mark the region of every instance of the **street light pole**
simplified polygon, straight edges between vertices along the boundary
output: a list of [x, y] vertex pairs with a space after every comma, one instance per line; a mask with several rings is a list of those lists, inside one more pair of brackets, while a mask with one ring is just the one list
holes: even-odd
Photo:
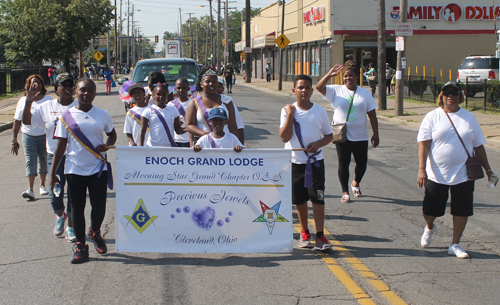
[[220, 68], [220, 44], [220, 40], [221, 32], [220, 34], [221, 26], [220, 22], [221, 0], [218, 0], [217, 22], [217, 29], [216, 48], [216, 65], [217, 71], [219, 74]]
[[227, 64], [228, 62], [228, 2], [229, 4], [228, 0], [226, 0], [225, 4], [224, 15], [225, 36], [224, 41], [225, 41], [224, 48], [224, 64]]
[[195, 13], [187, 13], [185, 14], [189, 15], [189, 20], [190, 36], [190, 43], [189, 41], [190, 47], [190, 58], [194, 58], [193, 42], [192, 35], [191, 19], [191, 15]]
[[[245, 3], [246, 9], [245, 36], [245, 45], [246, 45], [245, 49], [250, 49], [251, 47], [250, 23], [250, 18], [251, 14], [250, 13], [251, 7], [250, 0], [246, 0]], [[252, 54], [250, 51], [249, 53], [245, 52], [246, 54], [246, 59], [245, 61], [246, 65], [245, 72], [246, 70], [246, 75], [245, 82], [247, 83], [251, 83], [251, 79], [252, 71], [251, 72], [252, 65], [251, 67], [252, 59]]]
[[[279, 63], [280, 61], [279, 71], [279, 75], [278, 90], [280, 91], [282, 90], [282, 86], [283, 66], [283, 55], [284, 53], [283, 48], [280, 48], [280, 58]], [[282, 0], [282, 35], [284, 35], [284, 25], [285, 7], [285, 0]]]
[[209, 25], [210, 37], [211, 52], [212, 54], [211, 59], [211, 63], [213, 66], [214, 50], [213, 31], [213, 27], [212, 20], [213, 22], [212, 11], [212, 0], [209, 0], [210, 8], [210, 18]]

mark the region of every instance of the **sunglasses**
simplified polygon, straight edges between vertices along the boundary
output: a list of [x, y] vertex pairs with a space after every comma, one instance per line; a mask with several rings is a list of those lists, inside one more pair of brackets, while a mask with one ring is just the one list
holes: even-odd
[[444, 90], [443, 92], [443, 96], [448, 96], [450, 95], [454, 96], [458, 96], [460, 92], [461, 91], [455, 90]]

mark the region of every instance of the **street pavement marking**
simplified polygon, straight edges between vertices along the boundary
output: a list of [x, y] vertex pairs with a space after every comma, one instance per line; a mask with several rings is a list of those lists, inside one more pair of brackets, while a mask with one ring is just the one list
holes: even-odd
[[[361, 305], [377, 305], [363, 290], [347, 273], [335, 260], [335, 259], [326, 253], [320, 251], [315, 252], [318, 254], [329, 269], [340, 281], [345, 287], [354, 297]], [[301, 231], [300, 224], [294, 224], [294, 228], [296, 232], [300, 233]]]
[[[390, 304], [400, 305], [404, 305], [408, 304], [395, 293], [365, 265], [346, 248], [340, 241], [336, 240], [330, 232], [325, 227], [324, 233], [332, 245], [333, 250], [338, 252], [361, 276], [367, 280], [378, 293], [388, 300]], [[317, 251], [316, 252], [335, 276], [341, 281], [348, 290], [357, 300], [361, 304], [376, 304], [333, 258], [332, 253]], [[300, 233], [301, 229], [299, 224], [294, 224], [294, 228], [296, 232]], [[314, 220], [309, 220], [309, 223], [313, 226], [315, 225]]]

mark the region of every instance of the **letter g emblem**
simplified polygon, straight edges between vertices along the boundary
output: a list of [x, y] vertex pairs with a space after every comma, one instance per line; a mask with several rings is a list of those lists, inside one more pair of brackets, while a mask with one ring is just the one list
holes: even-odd
[[138, 213], [136, 216], [136, 220], [141, 223], [144, 222], [145, 218], [144, 213]]

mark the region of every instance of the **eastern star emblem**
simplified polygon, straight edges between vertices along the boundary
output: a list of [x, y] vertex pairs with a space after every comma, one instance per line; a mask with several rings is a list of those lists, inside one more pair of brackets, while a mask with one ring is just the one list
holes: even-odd
[[153, 216], [151, 217], [142, 199], [139, 199], [134, 211], [133, 210], [132, 216], [124, 215], [124, 216], [135, 228], [138, 232], [142, 234], [158, 217], [159, 216]]
[[276, 222], [289, 222], [289, 221], [279, 214], [280, 204], [281, 206], [281, 201], [276, 204], [270, 208], [265, 204], [261, 201], [260, 202], [261, 208], [263, 213], [257, 218], [252, 222], [265, 222], [269, 231], [271, 235], [274, 228]]

